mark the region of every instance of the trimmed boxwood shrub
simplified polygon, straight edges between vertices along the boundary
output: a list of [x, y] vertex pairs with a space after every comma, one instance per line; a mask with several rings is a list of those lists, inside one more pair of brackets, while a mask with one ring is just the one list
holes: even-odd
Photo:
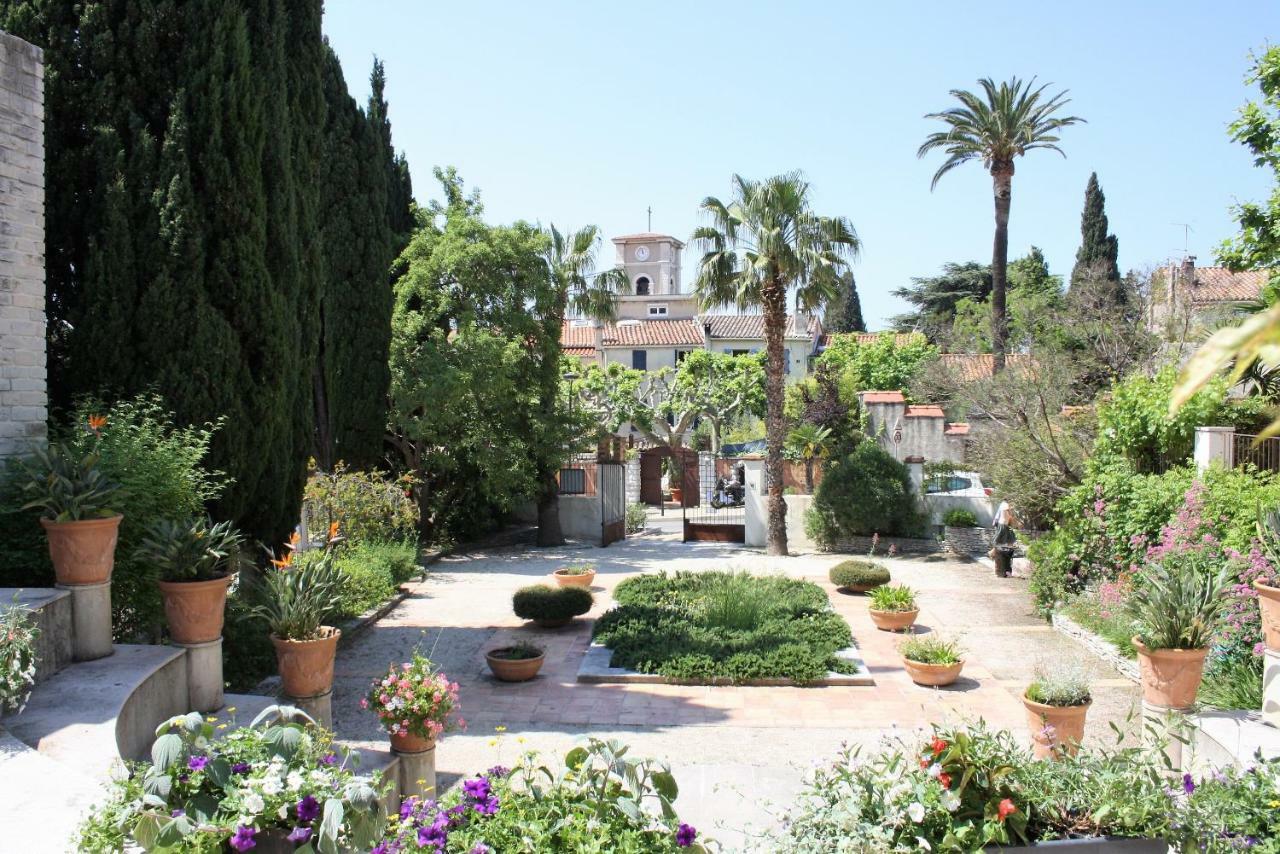
[[513, 609], [516, 616], [530, 620], [549, 623], [559, 623], [587, 613], [594, 605], [594, 598], [590, 590], [582, 587], [554, 587], [546, 585], [532, 585], [520, 589], [513, 595]]
[[830, 548], [847, 537], [872, 535], [911, 536], [920, 532], [923, 518], [917, 507], [917, 491], [913, 488], [907, 467], [896, 460], [874, 441], [868, 440], [860, 444], [847, 456], [835, 460], [827, 467], [815, 493], [813, 504], [804, 517], [806, 531], [821, 547]]
[[853, 642], [848, 624], [831, 609], [826, 593], [813, 583], [777, 576], [756, 576], [719, 572], [680, 572], [671, 577], [664, 573], [632, 577], [616, 587], [615, 598], [619, 605], [597, 620], [593, 639], [611, 649], [611, 665], [691, 682], [744, 681], [772, 678], [789, 679], [801, 684], [821, 680], [831, 671], [851, 673], [852, 665], [834, 656]]
[[867, 589], [888, 583], [891, 579], [889, 571], [880, 564], [864, 560], [847, 560], [832, 567], [829, 572], [829, 580], [839, 588], [862, 589]]
[[969, 510], [962, 508], [953, 508], [946, 513], [943, 518], [944, 525], [948, 527], [965, 528], [977, 527], [978, 525], [976, 514]]

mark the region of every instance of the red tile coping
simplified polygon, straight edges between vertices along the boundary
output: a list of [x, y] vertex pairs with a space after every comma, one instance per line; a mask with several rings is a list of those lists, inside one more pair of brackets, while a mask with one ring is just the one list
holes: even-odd
[[863, 391], [860, 395], [864, 403], [904, 403], [905, 399], [901, 391]]
[[946, 424], [944, 431], [944, 435], [967, 435], [970, 431], [970, 424], [961, 422], [955, 422]]
[[908, 405], [905, 413], [906, 417], [918, 417], [941, 418], [946, 416], [941, 407], [936, 405]]

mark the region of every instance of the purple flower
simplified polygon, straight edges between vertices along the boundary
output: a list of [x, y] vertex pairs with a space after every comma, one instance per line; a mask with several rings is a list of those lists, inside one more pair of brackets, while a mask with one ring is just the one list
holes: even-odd
[[496, 814], [499, 808], [499, 802], [497, 797], [490, 795], [485, 799], [476, 803], [475, 808], [477, 812], [483, 815], [492, 815]]
[[418, 800], [416, 796], [410, 796], [402, 801], [399, 813], [401, 820], [406, 820], [413, 812]]
[[319, 759], [324, 765], [333, 765], [337, 763], [338, 759], [337, 755], [333, 752], [329, 752]]
[[288, 834], [287, 839], [296, 844], [304, 843], [308, 841], [312, 833], [312, 829], [304, 826], [297, 826]]
[[179, 808], [171, 811], [171, 817], [175, 818], [180, 817], [185, 815], [185, 811], [183, 809]]
[[1192, 794], [1197, 789], [1190, 773], [1183, 774], [1183, 790], [1188, 795]]
[[444, 844], [447, 840], [447, 830], [443, 827], [437, 827], [434, 823], [433, 825], [419, 828], [416, 839], [419, 847], [433, 846], [442, 850]]
[[504, 778], [511, 773], [510, 769], [501, 765], [495, 765], [486, 772], [485, 776], [490, 777]]
[[207, 756], [199, 755], [193, 755], [188, 760], [187, 767], [193, 771], [200, 771], [204, 769], [210, 760]]
[[248, 774], [251, 770], [251, 764], [244, 762], [237, 762], [231, 766], [231, 772], [234, 774]]
[[697, 834], [696, 828], [681, 822], [676, 833], [676, 842], [679, 847], [688, 847], [693, 844]]
[[320, 806], [316, 798], [311, 795], [307, 795], [296, 804], [296, 811], [299, 821], [306, 822], [311, 822], [320, 816]]
[[478, 843], [471, 849], [470, 854], [491, 854], [491, 850], [490, 847], [483, 843]]
[[255, 837], [257, 830], [250, 826], [239, 825], [229, 840], [229, 845], [237, 851], [246, 851], [256, 847]]
[[491, 789], [489, 781], [483, 777], [465, 781], [463, 785], [463, 791], [466, 796], [474, 800], [483, 800], [489, 796]]

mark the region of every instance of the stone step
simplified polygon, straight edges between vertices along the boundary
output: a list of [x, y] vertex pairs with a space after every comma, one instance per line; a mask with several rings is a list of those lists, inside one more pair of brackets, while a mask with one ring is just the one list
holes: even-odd
[[1192, 717], [1193, 730], [1193, 767], [1186, 769], [1197, 772], [1214, 767], [1232, 767], [1243, 768], [1254, 764], [1257, 754], [1264, 759], [1280, 758], [1280, 729], [1264, 723], [1259, 712], [1246, 710], [1204, 712]]
[[72, 606], [70, 592], [54, 588], [12, 588], [0, 587], [0, 608], [18, 604], [31, 610], [40, 633], [36, 644], [37, 660], [36, 683], [47, 680], [72, 662]]
[[106, 779], [96, 780], [46, 756], [13, 736], [0, 727], [0, 825], [7, 829], [8, 843], [0, 843], [0, 851], [9, 843], [17, 844], [23, 852], [64, 852], [77, 850], [72, 840], [78, 826], [93, 806], [106, 798]]

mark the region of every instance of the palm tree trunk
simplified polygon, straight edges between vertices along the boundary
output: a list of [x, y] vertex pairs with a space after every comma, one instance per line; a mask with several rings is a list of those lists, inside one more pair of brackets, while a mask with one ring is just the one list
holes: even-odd
[[786, 510], [783, 488], [783, 451], [785, 427], [783, 410], [784, 388], [783, 341], [786, 323], [786, 289], [782, 283], [775, 279], [762, 289], [766, 345], [766, 463], [765, 468], [768, 487], [768, 519], [766, 552], [770, 555], [787, 555]]
[[814, 492], [814, 459], [811, 455], [805, 458], [806, 493], [812, 495]]
[[1011, 181], [1014, 171], [1013, 162], [996, 162], [992, 167], [995, 214], [995, 229], [992, 264], [992, 290], [991, 294], [993, 373], [1000, 373], [1004, 368], [1008, 334], [1006, 305], [1008, 248], [1008, 228], [1011, 200]]

